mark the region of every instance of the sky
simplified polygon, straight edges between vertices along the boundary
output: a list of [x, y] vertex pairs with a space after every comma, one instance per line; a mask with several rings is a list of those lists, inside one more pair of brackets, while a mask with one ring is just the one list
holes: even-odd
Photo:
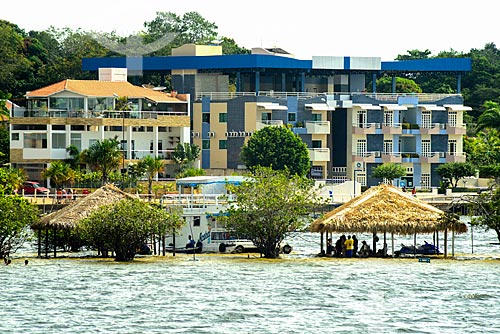
[[179, 0], [175, 1], [161, 0], [123, 0], [119, 1], [99, 0], [71, 1], [63, 0], [7, 0], [1, 4], [0, 18], [15, 24], [26, 31], [34, 30], [41, 31], [50, 27], [80, 29], [87, 31], [108, 32], [115, 31], [118, 35], [125, 36], [144, 30], [143, 22], [152, 21], [158, 12], [173, 12], [181, 16], [187, 12], [196, 11], [207, 20], [216, 24], [220, 36], [233, 38], [238, 45], [250, 49], [254, 47], [279, 47], [301, 59], [310, 59], [314, 56], [380, 57], [383, 61], [393, 60], [400, 54], [406, 54], [408, 50], [430, 50], [434, 56], [439, 52], [452, 50], [467, 52], [473, 48], [482, 49], [488, 42], [500, 47], [500, 26], [494, 1], [476, 0], [420, 0], [416, 1], [390, 0], [320, 0], [303, 2], [299, 0], [278, 1], [266, 0], [235, 1], [209, 0]]

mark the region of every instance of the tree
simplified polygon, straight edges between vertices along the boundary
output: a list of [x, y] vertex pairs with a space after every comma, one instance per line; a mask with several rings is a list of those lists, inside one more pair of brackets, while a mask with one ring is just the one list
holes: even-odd
[[29, 226], [37, 221], [40, 213], [37, 207], [29, 203], [28, 201], [21, 197], [15, 196], [0, 196], [0, 257], [3, 257], [7, 253], [15, 253], [29, 237]]
[[385, 164], [380, 165], [373, 169], [372, 172], [372, 176], [376, 178], [385, 179], [390, 183], [392, 184], [392, 180], [400, 178], [406, 175], [406, 169], [400, 164], [389, 163], [385, 163]]
[[500, 241], [500, 187], [496, 185], [487, 191], [483, 192], [476, 196], [466, 198], [471, 204], [474, 216], [473, 223], [474, 223], [487, 229], [492, 229], [496, 232], [498, 241]]
[[197, 144], [183, 143], [179, 143], [175, 148], [172, 154], [172, 158], [175, 162], [179, 164], [179, 170], [182, 172], [186, 168], [192, 167], [195, 160], [199, 157], [200, 152], [200, 148]]
[[479, 131], [489, 128], [500, 130], [500, 104], [496, 102], [490, 101], [486, 101], [483, 106], [485, 110], [479, 117], [476, 127], [476, 130]]
[[137, 249], [145, 243], [151, 235], [157, 235], [164, 234], [168, 230], [180, 228], [183, 222], [179, 215], [139, 200], [126, 199], [111, 205], [103, 206], [94, 212], [79, 225], [80, 231], [89, 245], [98, 248], [111, 250], [115, 252], [115, 261], [126, 261], [133, 260]]
[[268, 258], [275, 258], [279, 256], [279, 246], [292, 231], [300, 230], [310, 219], [308, 215], [318, 202], [317, 193], [313, 191], [314, 181], [285, 171], [274, 171], [270, 168], [257, 168], [252, 178], [237, 185], [228, 185], [228, 190], [236, 196], [236, 202], [229, 207], [227, 216], [222, 216], [228, 229], [253, 241], [263, 255]]
[[[422, 89], [412, 80], [408, 78], [396, 77], [396, 93], [422, 93]], [[392, 78], [388, 76], [383, 76], [377, 80], [377, 92], [384, 93], [392, 93]]]
[[13, 194], [20, 190], [27, 178], [25, 173], [23, 169], [0, 168], [0, 195], [8, 195]]
[[56, 188], [60, 188], [70, 182], [73, 182], [75, 179], [75, 172], [71, 169], [70, 165], [63, 161], [58, 160], [51, 162], [50, 166], [45, 169], [42, 173], [42, 178], [49, 178]]
[[477, 133], [476, 137], [464, 137], [464, 151], [467, 157], [467, 162], [479, 167], [486, 165], [500, 164], [500, 131], [496, 129], [489, 129], [487, 128]]
[[81, 153], [78, 148], [74, 145], [71, 145], [66, 148], [66, 152], [69, 154], [70, 158], [66, 159], [66, 161], [70, 166], [73, 170], [78, 170], [80, 169], [81, 157]]
[[164, 163], [162, 158], [158, 157], [155, 157], [147, 156], [142, 159], [137, 163], [141, 166], [140, 167], [138, 167], [143, 169], [148, 179], [148, 194], [151, 195], [153, 191], [152, 188], [153, 179], [157, 173], [161, 172], [164, 168]]
[[8, 163], [10, 158], [10, 137], [8, 128], [0, 125], [0, 166]]
[[105, 139], [101, 141], [98, 141], [82, 152], [83, 161], [89, 164], [91, 169], [94, 171], [98, 171], [102, 172], [102, 182], [103, 184], [107, 183], [109, 174], [114, 170], [118, 169], [123, 158], [117, 137], [110, 139]]
[[453, 187], [458, 187], [458, 181], [463, 178], [466, 177], [474, 176], [476, 172], [475, 168], [472, 164], [465, 162], [457, 162], [453, 163], [447, 163], [439, 165], [436, 169], [437, 174], [443, 178], [449, 179]]
[[255, 132], [255, 133], [241, 149], [241, 157], [247, 168], [253, 171], [259, 166], [264, 167], [269, 167], [275, 170], [287, 170], [293, 175], [306, 176], [310, 169], [310, 163], [309, 152], [307, 146], [298, 135], [294, 134], [291, 130], [285, 127], [277, 126], [269, 126]]

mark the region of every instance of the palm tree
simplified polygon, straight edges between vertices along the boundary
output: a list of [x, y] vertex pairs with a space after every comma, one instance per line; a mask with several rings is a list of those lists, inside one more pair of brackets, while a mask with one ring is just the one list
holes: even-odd
[[485, 111], [481, 114], [478, 120], [476, 128], [477, 131], [483, 130], [487, 128], [500, 129], [500, 104], [496, 102], [490, 101], [486, 101], [483, 106], [485, 107]]
[[120, 149], [120, 144], [117, 139], [117, 137], [110, 139], [105, 139], [101, 141], [98, 141], [81, 153], [81, 157], [84, 162], [88, 163], [93, 171], [101, 171], [102, 175], [102, 183], [104, 184], [108, 182], [108, 177], [111, 172], [119, 168], [120, 164], [124, 158]]
[[148, 178], [148, 194], [151, 195], [152, 193], [152, 185], [153, 179], [157, 173], [161, 172], [162, 171], [164, 167], [164, 163], [162, 158], [158, 157], [147, 156], [142, 159], [141, 159], [139, 163], [141, 167], [145, 170], [145, 173]]
[[42, 178], [49, 178], [56, 188], [59, 188], [69, 182], [73, 181], [75, 177], [75, 173], [68, 164], [62, 161], [53, 161], [42, 173]]
[[66, 159], [66, 161], [70, 166], [72, 169], [76, 170], [80, 168], [79, 163], [80, 165], [81, 159], [81, 154], [78, 148], [74, 145], [71, 145], [66, 148], [66, 152], [69, 154], [70, 158]]

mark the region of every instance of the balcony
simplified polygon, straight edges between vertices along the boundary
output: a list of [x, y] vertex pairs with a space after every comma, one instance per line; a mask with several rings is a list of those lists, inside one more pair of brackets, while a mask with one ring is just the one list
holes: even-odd
[[328, 148], [308, 148], [310, 160], [314, 162], [325, 161], [330, 161], [330, 149]]
[[440, 130], [441, 130], [445, 128], [445, 124], [439, 123], [432, 123], [430, 124], [422, 125], [420, 129], [420, 133], [424, 135], [440, 134]]
[[369, 152], [354, 152], [352, 156], [352, 161], [357, 162], [357, 161], [362, 162], [372, 163], [376, 162], [376, 158], [381, 158], [381, 152], [379, 151], [371, 151]]
[[307, 121], [306, 120], [305, 125], [307, 132], [307, 134], [326, 134], [326, 135], [330, 134], [330, 122], [328, 121]]
[[465, 162], [466, 158], [466, 157], [465, 153], [449, 152], [448, 151], [445, 155], [446, 160], [445, 158], [446, 163], [461, 162]]
[[420, 162], [423, 163], [437, 163], [442, 162], [439, 160], [445, 157], [445, 152], [425, 152], [420, 155]]
[[400, 123], [393, 123], [391, 124], [382, 124], [382, 133], [385, 134], [391, 135], [396, 134], [402, 134], [402, 124]]
[[353, 128], [352, 130], [353, 134], [374, 134], [376, 133], [376, 129], [380, 129], [381, 126], [380, 123], [353, 123]]
[[262, 129], [263, 128], [269, 126], [283, 126], [283, 121], [281, 120], [262, 120], [256, 122], [256, 129], [257, 131]]
[[401, 153], [399, 152], [382, 152], [381, 156], [383, 164], [384, 163], [400, 163], [402, 160]]
[[454, 124], [448, 123], [447, 125], [446, 123], [447, 134], [456, 135], [465, 135], [466, 133], [466, 124]]
[[50, 109], [48, 110], [39, 108], [41, 109], [24, 110], [21, 112], [14, 112], [13, 117], [26, 118], [95, 118], [99, 119], [118, 118], [145, 119], [157, 119], [162, 116], [187, 116], [189, 115], [187, 111], [118, 111], [114, 110], [98, 111], [71, 111], [56, 109]]

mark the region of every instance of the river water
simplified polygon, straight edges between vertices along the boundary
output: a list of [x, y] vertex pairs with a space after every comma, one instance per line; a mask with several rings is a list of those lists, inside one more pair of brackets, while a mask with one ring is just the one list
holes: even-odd
[[[428, 264], [413, 258], [367, 259], [347, 259], [319, 258], [314, 256], [319, 250], [319, 234], [299, 233], [289, 239], [295, 250], [281, 259], [268, 260], [253, 254], [230, 255], [212, 254], [154, 256], [140, 257], [130, 263], [117, 263], [111, 260], [71, 257], [52, 259], [36, 259], [30, 251], [15, 255], [11, 266], [0, 266], [0, 333], [270, 333], [500, 333], [500, 246], [489, 244], [497, 241], [494, 233], [474, 231], [475, 250], [473, 255], [470, 233], [456, 237], [456, 259], [432, 259]], [[398, 238], [396, 244], [413, 242], [413, 237]], [[24, 267], [24, 257], [29, 257], [30, 264]], [[418, 237], [418, 244], [430, 236]], [[360, 241], [369, 237], [360, 235]]]

